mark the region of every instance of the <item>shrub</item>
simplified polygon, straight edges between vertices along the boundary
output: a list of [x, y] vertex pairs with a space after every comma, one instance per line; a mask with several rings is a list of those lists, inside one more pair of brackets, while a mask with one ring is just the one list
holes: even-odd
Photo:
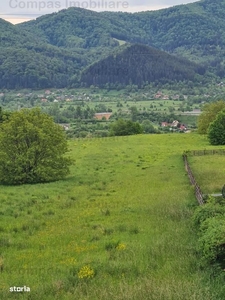
[[202, 263], [207, 264], [218, 263], [221, 267], [225, 268], [225, 224], [224, 220], [225, 214], [224, 200], [220, 200], [216, 198], [209, 197], [208, 202], [204, 205], [197, 208], [193, 216], [193, 218], [195, 225], [199, 225], [200, 231], [199, 246], [202, 256]]
[[204, 260], [209, 263], [219, 262], [223, 268], [225, 265], [225, 227], [224, 216], [218, 216], [220, 217], [215, 217], [206, 219], [201, 225], [200, 229], [201, 231], [200, 246], [202, 250]]
[[216, 198], [210, 197], [209, 197], [206, 204], [202, 206], [197, 207], [193, 215], [193, 220], [195, 225], [199, 225], [203, 223], [206, 219], [214, 217], [225, 214], [225, 207], [218, 202], [217, 202]]

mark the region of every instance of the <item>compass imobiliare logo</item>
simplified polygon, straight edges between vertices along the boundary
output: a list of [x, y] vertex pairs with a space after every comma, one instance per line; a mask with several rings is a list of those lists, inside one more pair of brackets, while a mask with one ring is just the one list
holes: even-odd
[[13, 10], [21, 10], [25, 11], [26, 9], [27, 13], [30, 10], [38, 12], [49, 10], [58, 10], [73, 7], [77, 7], [87, 9], [112, 10], [111, 9], [119, 10], [123, 10], [128, 8], [129, 6], [129, 2], [127, 1], [113, 1], [101, 0], [93, 1], [95, 0], [79, 1], [66, 0], [50, 1], [38, 1], [26, 0], [9, 0], [9, 8]]

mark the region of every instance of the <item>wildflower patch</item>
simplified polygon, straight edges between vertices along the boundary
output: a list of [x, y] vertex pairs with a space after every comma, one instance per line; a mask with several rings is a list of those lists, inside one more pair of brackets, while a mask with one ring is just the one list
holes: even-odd
[[90, 266], [86, 265], [87, 266], [83, 266], [79, 271], [78, 274], [78, 278], [83, 279], [89, 279], [94, 277], [95, 273], [94, 271]]
[[116, 248], [117, 250], [122, 251], [126, 249], [126, 245], [123, 243], [119, 243], [117, 247]]

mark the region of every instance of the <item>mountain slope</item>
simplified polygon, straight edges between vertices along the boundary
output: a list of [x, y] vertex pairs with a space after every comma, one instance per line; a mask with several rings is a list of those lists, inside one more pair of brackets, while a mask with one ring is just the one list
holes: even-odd
[[14, 26], [0, 19], [0, 88], [33, 87], [33, 88], [75, 86], [79, 85], [78, 79], [82, 71], [90, 65], [105, 58], [120, 50], [120, 43], [124, 42], [128, 44], [140, 43], [163, 50], [181, 57], [185, 57], [194, 62], [201, 63], [217, 76], [225, 77], [225, 0], [203, 0], [191, 4], [175, 6], [171, 8], [155, 11], [149, 11], [137, 13], [105, 12], [95, 12], [79, 8], [71, 8], [55, 13], [43, 16], [35, 20]]
[[29, 50], [22, 48], [0, 48], [0, 88], [6, 88], [10, 89], [21, 88], [35, 88], [58, 87], [64, 87], [73, 83], [73, 81], [77, 82], [76, 75], [81, 67], [81, 63], [80, 59], [69, 53], [66, 53], [57, 49], [48, 49], [47, 47], [41, 48], [43, 47], [36, 48], [34, 47]]
[[36, 20], [23, 23], [16, 26], [19, 28], [25, 30], [32, 34], [33, 34], [43, 41], [60, 48], [67, 49], [72, 53], [83, 56], [90, 63], [103, 57], [109, 55], [111, 50], [120, 44], [111, 36], [110, 31], [111, 22], [107, 20], [104, 15], [101, 15], [100, 13], [84, 9], [72, 7], [59, 12], [37, 18]]
[[81, 75], [81, 82], [85, 83], [88, 86], [93, 85], [101, 87], [105, 87], [107, 84], [117, 86], [115, 85], [125, 86], [131, 84], [137, 85], [140, 87], [144, 84], [154, 82], [167, 83], [175, 80], [179, 81], [188, 80], [192, 81], [196, 79], [196, 74], [203, 75], [205, 71], [202, 67], [185, 59], [178, 58], [157, 49], [143, 45], [136, 44], [127, 47], [119, 53], [110, 56], [95, 63], [87, 68]]
[[79, 8], [69, 8], [59, 12], [37, 18], [36, 20], [16, 25], [18, 28], [25, 29], [30, 32], [33, 33], [44, 41], [59, 47], [74, 48], [84, 48], [84, 49], [93, 47], [117, 45], [112, 39], [109, 32], [110, 30], [110, 22], [105, 17], [105, 16], [93, 11]]
[[114, 38], [133, 43], [140, 43], [148, 45], [173, 53], [185, 56], [192, 60], [205, 62], [214, 61], [216, 55], [220, 55], [224, 52], [223, 48], [225, 45], [225, 0], [204, 0], [193, 3], [184, 5], [180, 5], [157, 11], [150, 11], [135, 13], [111, 12], [100, 12], [100, 13], [78, 8], [70, 8], [57, 13], [40, 17], [36, 20], [17, 25], [19, 27], [36, 33], [51, 44], [72, 49], [74, 48], [91, 49], [103, 47], [105, 49], [118, 45]]
[[72, 83], [77, 81], [76, 77], [80, 69], [88, 63], [85, 59], [75, 53], [71, 53], [68, 49], [61, 49], [52, 45], [48, 44], [41, 39], [22, 29], [20, 29], [5, 21], [0, 18], [0, 88], [7, 88], [11, 89], [18, 88], [34, 88], [57, 87], [65, 87]]

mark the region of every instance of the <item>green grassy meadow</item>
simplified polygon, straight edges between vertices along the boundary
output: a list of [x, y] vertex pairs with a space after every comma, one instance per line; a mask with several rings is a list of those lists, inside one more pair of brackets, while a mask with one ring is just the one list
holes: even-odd
[[225, 183], [225, 157], [222, 155], [207, 155], [203, 156], [191, 156], [188, 158], [188, 162], [189, 161], [195, 177], [202, 190], [203, 193], [208, 194], [217, 193], [221, 193], [222, 188]]
[[[37, 300], [69, 299], [135, 300], [144, 299], [161, 300], [221, 300], [225, 298], [224, 284], [218, 279], [210, 277], [209, 271], [198, 267], [197, 235], [192, 226], [191, 217], [197, 204], [183, 164], [182, 155], [184, 150], [212, 148], [205, 137], [194, 134], [169, 134], [165, 135], [143, 135], [127, 137], [69, 140], [70, 154], [75, 160], [70, 174], [66, 180], [53, 183], [10, 187], [1, 185], [0, 194], [0, 299], [28, 299]], [[31, 291], [22, 293], [10, 292], [9, 287], [29, 287]]]

